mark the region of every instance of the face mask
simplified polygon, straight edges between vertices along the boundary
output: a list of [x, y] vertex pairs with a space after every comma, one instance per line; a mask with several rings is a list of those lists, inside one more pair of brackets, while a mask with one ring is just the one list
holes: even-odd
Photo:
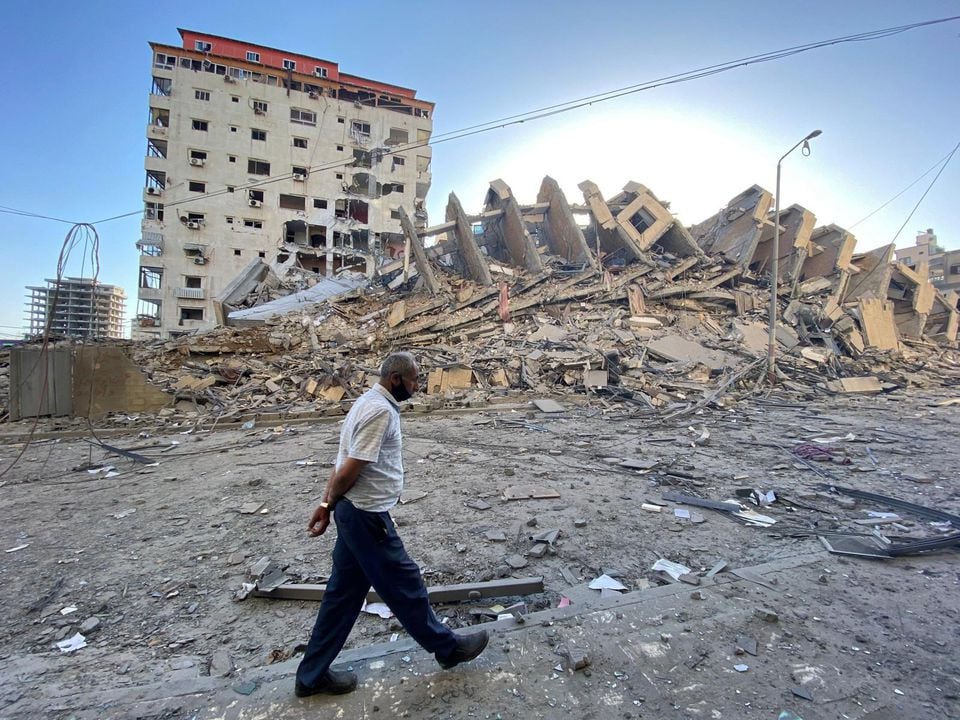
[[391, 395], [399, 402], [409, 399], [412, 395], [407, 389], [406, 385], [402, 379], [401, 379], [398, 384], [391, 386]]

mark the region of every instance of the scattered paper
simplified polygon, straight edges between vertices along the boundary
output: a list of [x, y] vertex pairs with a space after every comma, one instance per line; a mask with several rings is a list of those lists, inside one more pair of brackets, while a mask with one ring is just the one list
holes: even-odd
[[664, 559], [658, 559], [651, 568], [652, 571], [661, 571], [666, 573], [672, 578], [679, 581], [679, 576], [691, 573], [691, 569], [681, 564]]
[[61, 609], [60, 612], [61, 615], [67, 615], [77, 611], [77, 607], [73, 606], [68, 606]]
[[856, 439], [856, 436], [852, 433], [848, 433], [843, 436], [836, 436], [821, 438], [813, 438], [812, 442], [820, 444], [829, 444], [842, 441], [852, 441]]
[[623, 584], [608, 575], [604, 574], [590, 582], [589, 587], [590, 589], [599, 590], [607, 589], [612, 590], [623, 591], [627, 589]]
[[683, 519], [690, 519], [691, 515], [689, 510], [685, 508], [675, 508], [674, 513], [675, 517]]
[[67, 639], [57, 643], [57, 647], [64, 653], [70, 653], [80, 649], [86, 646], [85, 636], [77, 632], [75, 635]]
[[392, 618], [394, 614], [385, 603], [376, 602], [372, 603], [365, 603], [361, 611], [371, 614], [377, 615], [384, 619]]

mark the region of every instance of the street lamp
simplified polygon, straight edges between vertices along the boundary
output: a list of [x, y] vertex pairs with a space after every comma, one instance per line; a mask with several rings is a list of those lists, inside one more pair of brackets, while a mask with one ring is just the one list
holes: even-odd
[[781, 162], [798, 147], [803, 146], [802, 154], [809, 155], [810, 151], [809, 141], [821, 134], [822, 130], [815, 130], [793, 146], [778, 160], [776, 176], [775, 211], [775, 225], [772, 252], [770, 290], [769, 325], [768, 334], [768, 361], [767, 366], [768, 381], [773, 385], [776, 379], [775, 374], [776, 332], [777, 314], [777, 296], [779, 272], [780, 201]]

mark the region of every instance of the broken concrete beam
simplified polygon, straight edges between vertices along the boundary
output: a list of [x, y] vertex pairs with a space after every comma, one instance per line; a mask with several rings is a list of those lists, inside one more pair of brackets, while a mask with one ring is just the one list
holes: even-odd
[[883, 299], [887, 299], [892, 271], [891, 261], [894, 253], [894, 245], [890, 244], [860, 255], [854, 255], [851, 260], [851, 264], [855, 271], [850, 275], [842, 302], [853, 302], [863, 297], [869, 297]]
[[647, 343], [648, 352], [672, 362], [690, 362], [702, 364], [714, 371], [718, 371], [726, 367], [732, 367], [736, 364], [733, 356], [722, 351], [709, 349], [699, 343], [691, 341], [677, 335], [667, 335]]
[[[779, 246], [776, 250], [779, 258], [778, 271], [778, 281], [791, 285], [795, 285], [810, 249], [810, 240], [816, 221], [815, 214], [797, 204], [780, 211], [780, 225]], [[750, 269], [759, 274], [768, 274], [774, 251], [773, 244], [776, 227], [764, 226], [760, 238], [749, 265]], [[773, 226], [776, 222], [775, 213], [771, 213], [768, 218]]]
[[586, 180], [577, 185], [582, 191], [586, 203], [589, 208], [594, 219], [601, 249], [605, 254], [625, 253], [628, 259], [646, 260], [643, 250], [631, 234], [627, 233], [611, 212], [597, 186], [592, 181]]
[[404, 235], [414, 257], [419, 275], [423, 278], [424, 284], [429, 292], [434, 295], [439, 292], [440, 287], [428, 258], [422, 241], [418, 235], [412, 222], [402, 205], [399, 210], [400, 214], [400, 220]]
[[856, 243], [855, 235], [840, 227], [832, 224], [815, 228], [810, 237], [810, 244], [807, 256], [802, 263], [799, 280], [817, 277], [828, 277], [840, 272], [849, 272]]
[[826, 382], [825, 386], [829, 391], [840, 394], [874, 394], [882, 392], [883, 388], [878, 379], [874, 376], [865, 376], [863, 377], [852, 377]]
[[544, 203], [547, 207], [543, 222], [545, 240], [552, 254], [559, 256], [569, 263], [588, 263], [595, 266], [596, 261], [587, 244], [582, 231], [575, 219], [564, 194], [555, 180], [546, 175], [541, 184], [537, 197], [538, 206]]
[[486, 287], [492, 284], [492, 280], [486, 260], [479, 248], [474, 237], [472, 228], [467, 220], [460, 202], [455, 193], [450, 193], [446, 210], [446, 220], [457, 223], [452, 234], [458, 251], [458, 258], [462, 265], [462, 272], [464, 276]]
[[858, 304], [861, 328], [867, 345], [884, 350], [900, 351], [900, 343], [893, 313], [893, 303], [888, 301], [874, 298], [862, 298]]
[[[453, 602], [478, 599], [484, 597], [505, 597], [541, 593], [544, 589], [542, 577], [528, 577], [524, 578], [510, 578], [486, 582], [427, 587], [428, 598], [431, 603]], [[326, 588], [325, 584], [283, 584], [270, 591], [253, 590], [253, 596], [274, 599], [304, 600], [321, 601]], [[378, 594], [372, 590], [367, 595], [367, 602], [383, 602]]]
[[510, 189], [502, 179], [491, 181], [485, 202], [485, 211], [502, 211], [499, 216], [484, 225], [488, 227], [493, 224], [512, 264], [524, 268], [532, 274], [538, 274], [544, 271], [543, 261], [533, 240], [529, 235], [517, 202]]
[[767, 214], [773, 202], [773, 195], [759, 186], [754, 185], [731, 200], [724, 209], [700, 223], [689, 228], [690, 233], [701, 248], [708, 254], [721, 254], [730, 261], [738, 264], [745, 269], [749, 266], [761, 234]]

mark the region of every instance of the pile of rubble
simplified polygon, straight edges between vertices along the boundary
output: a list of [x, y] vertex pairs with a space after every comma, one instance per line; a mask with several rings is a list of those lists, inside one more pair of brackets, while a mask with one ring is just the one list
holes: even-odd
[[426, 381], [414, 409], [508, 401], [521, 393], [579, 392], [603, 410], [677, 412], [707, 403], [724, 404], [738, 391], [752, 392], [764, 384], [771, 257], [779, 253], [777, 342], [779, 385], [800, 392], [878, 392], [910, 384], [960, 382], [960, 356], [957, 352], [958, 297], [939, 293], [921, 273], [892, 261], [893, 245], [856, 255], [854, 235], [834, 225], [817, 227], [813, 213], [795, 204], [781, 213], [780, 247], [775, 250], [771, 194], [756, 185], [733, 199], [721, 212], [696, 225], [686, 228], [648, 188], [633, 182], [607, 201], [593, 182], [581, 182], [584, 204], [571, 206], [555, 181], [547, 176], [533, 205], [520, 205], [505, 182], [492, 182], [480, 215], [466, 216], [456, 195], [450, 194], [445, 223], [419, 232], [401, 210], [407, 248], [403, 258], [383, 267], [373, 285], [354, 278], [324, 278], [332, 284], [321, 294], [274, 299], [265, 313], [236, 317], [232, 312], [258, 294], [274, 298], [278, 286], [267, 266], [252, 264], [233, 285], [230, 296], [245, 299], [223, 309], [226, 326], [201, 334], [130, 347], [133, 358], [154, 383], [175, 396], [177, 410], [225, 419], [252, 413], [310, 411], [341, 413], [373, 380], [386, 351], [411, 348], [419, 356]]

